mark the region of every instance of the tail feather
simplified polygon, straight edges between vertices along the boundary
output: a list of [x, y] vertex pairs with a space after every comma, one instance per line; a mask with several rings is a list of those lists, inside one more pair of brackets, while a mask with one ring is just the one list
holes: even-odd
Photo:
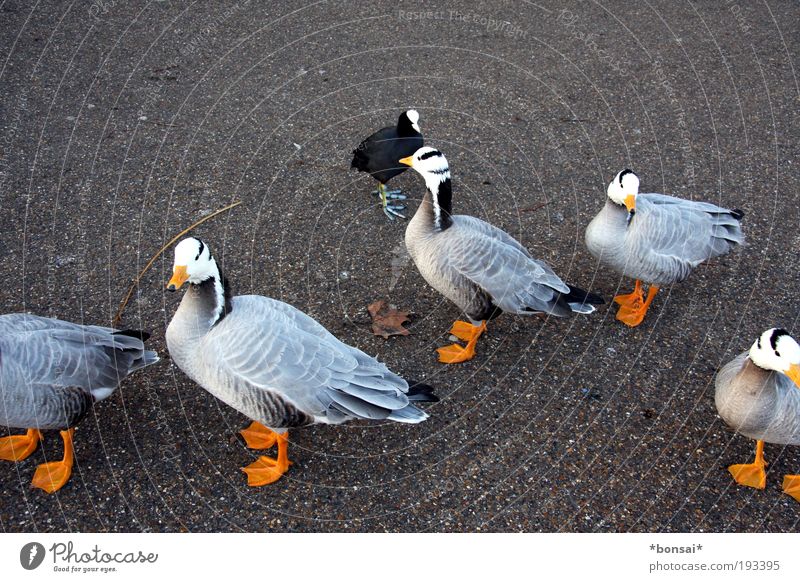
[[567, 302], [570, 308], [574, 312], [584, 314], [589, 314], [595, 311], [594, 305], [601, 305], [605, 303], [602, 297], [574, 286], [568, 285], [569, 289], [569, 294], [562, 296]]
[[737, 221], [741, 221], [745, 214], [743, 210], [737, 209], [732, 209], [730, 212], [731, 216], [737, 220]]
[[141, 359], [138, 360], [134, 369], [142, 368], [155, 363], [159, 361], [159, 357], [156, 351], [149, 350], [145, 350]]
[[118, 331], [114, 332], [114, 335], [121, 335], [135, 338], [139, 339], [143, 342], [148, 340], [151, 334], [145, 331], [137, 330], [125, 329], [127, 330]]
[[[132, 346], [127, 346], [123, 348], [127, 353], [136, 354], [130, 365], [129, 371], [132, 372], [158, 362], [160, 359], [156, 351], [148, 350], [143, 349], [144, 345], [136, 345]], [[145, 331], [126, 329], [127, 330], [116, 331], [111, 335], [128, 337], [140, 340], [142, 343], [146, 341], [150, 338], [151, 334]]]
[[409, 385], [409, 389], [407, 395], [410, 401], [419, 402], [439, 402], [439, 398], [433, 393], [435, 389], [431, 386], [423, 383], [412, 381], [408, 381]]
[[368, 159], [364, 152], [364, 148], [360, 146], [353, 151], [354, 156], [351, 162], [350, 169], [356, 169], [360, 171], [367, 171], [367, 166]]
[[420, 423], [428, 418], [428, 414], [412, 405], [409, 405], [401, 409], [392, 411], [392, 413], [386, 419], [398, 422], [412, 424]]

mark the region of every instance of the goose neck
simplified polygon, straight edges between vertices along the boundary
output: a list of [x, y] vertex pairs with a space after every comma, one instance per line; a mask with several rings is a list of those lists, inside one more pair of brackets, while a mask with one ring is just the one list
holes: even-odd
[[432, 223], [433, 228], [437, 230], [445, 230], [452, 225], [452, 186], [450, 177], [446, 177], [442, 180], [426, 180], [428, 192], [423, 203], [428, 202], [428, 210]]

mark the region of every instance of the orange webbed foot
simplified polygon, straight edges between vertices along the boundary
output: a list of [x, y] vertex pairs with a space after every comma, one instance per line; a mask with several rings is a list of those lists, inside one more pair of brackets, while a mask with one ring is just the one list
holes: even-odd
[[642, 306], [644, 299], [641, 283], [637, 280], [634, 290], [628, 294], [623, 294], [615, 296], [613, 300], [622, 307], [627, 307], [631, 309], [636, 309]]
[[764, 465], [757, 463], [739, 464], [729, 466], [728, 469], [736, 482], [741, 485], [763, 490], [766, 485], [766, 474]]
[[72, 462], [67, 462], [62, 460], [39, 465], [37, 468], [31, 483], [33, 487], [41, 489], [48, 493], [52, 493], [58, 490], [64, 486], [70, 478], [72, 469]]
[[616, 319], [631, 327], [635, 327], [642, 323], [649, 308], [659, 288], [656, 284], [649, 287], [646, 299], [643, 299], [640, 281], [637, 281], [634, 292], [628, 295], [615, 296], [614, 301], [621, 305], [616, 315]]
[[252, 487], [256, 487], [270, 484], [276, 481], [288, 470], [288, 466], [293, 463], [287, 461], [284, 465], [276, 459], [264, 456], [261, 456], [254, 462], [246, 467], [242, 467], [242, 471], [248, 475], [248, 485]]
[[64, 486], [70, 478], [73, 465], [73, 453], [72, 436], [75, 428], [60, 432], [64, 443], [64, 455], [62, 460], [46, 463], [38, 466], [32, 480], [32, 486], [43, 490], [48, 493], [52, 493], [58, 490]]
[[248, 475], [248, 486], [255, 487], [271, 484], [278, 480], [288, 469], [292, 462], [288, 460], [288, 433], [280, 434], [274, 432], [278, 449], [278, 454], [276, 459], [264, 456], [259, 457], [256, 461], [246, 467], [241, 470]]
[[479, 338], [486, 330], [486, 325], [485, 321], [476, 326], [464, 321], [456, 321], [449, 332], [463, 341], [468, 342], [465, 347], [455, 344], [436, 349], [439, 355], [439, 361], [443, 363], [451, 364], [464, 362], [474, 358], [476, 345]]
[[463, 347], [457, 344], [453, 344], [436, 349], [439, 355], [439, 361], [448, 364], [461, 363], [474, 358], [475, 354], [474, 346]]
[[480, 325], [476, 326], [464, 321], [458, 320], [453, 325], [450, 330], [450, 333], [459, 339], [466, 342], [479, 338], [486, 329], [486, 325], [484, 321]]
[[647, 309], [641, 307], [637, 309], [630, 308], [626, 306], [622, 306], [617, 312], [616, 319], [621, 322], [630, 327], [635, 327], [641, 324], [645, 317]]
[[248, 448], [260, 450], [272, 448], [275, 444], [277, 439], [277, 434], [260, 423], [253, 421], [248, 427], [239, 431], [241, 435], [244, 439]]
[[783, 492], [793, 497], [796, 501], [800, 502], [800, 475], [785, 475], [782, 486]]
[[736, 482], [742, 485], [752, 487], [758, 489], [764, 489], [766, 485], [766, 475], [765, 468], [767, 464], [763, 456], [764, 445], [764, 441], [757, 441], [756, 448], [755, 459], [753, 463], [747, 464], [738, 464], [729, 466], [728, 469]]
[[29, 429], [25, 435], [13, 435], [6, 437], [0, 438], [0, 459], [4, 460], [17, 462], [25, 459], [33, 453], [38, 446], [39, 441], [43, 439], [42, 433], [37, 429]]

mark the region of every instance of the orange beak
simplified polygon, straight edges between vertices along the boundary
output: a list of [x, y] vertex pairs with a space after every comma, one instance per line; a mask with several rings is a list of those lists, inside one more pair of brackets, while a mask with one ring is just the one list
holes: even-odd
[[630, 194], [625, 197], [624, 203], [627, 209], [630, 214], [634, 214], [636, 205], [635, 200], [635, 195]]
[[407, 166], [412, 166], [413, 158], [413, 156], [409, 156], [399, 160], [399, 164], [400, 163]]
[[785, 373], [795, 384], [800, 389], [800, 364], [792, 364], [788, 370]]
[[171, 291], [175, 291], [181, 287], [189, 278], [186, 266], [175, 266], [173, 272], [172, 278], [170, 280], [167, 285], [167, 290]]

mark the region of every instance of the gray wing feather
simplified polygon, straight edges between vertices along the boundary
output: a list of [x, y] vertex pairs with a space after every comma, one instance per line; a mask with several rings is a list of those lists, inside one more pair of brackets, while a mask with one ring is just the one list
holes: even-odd
[[[344, 344], [313, 319], [287, 304], [261, 296], [237, 297], [240, 302], [214, 333], [207, 336], [201, 347], [208, 365], [217, 367], [250, 390], [255, 389], [275, 392], [306, 414], [336, 423], [348, 418], [380, 419], [388, 417], [395, 411], [409, 406], [407, 382], [392, 372], [382, 363], [353, 347]], [[415, 408], [417, 422], [425, 418], [425, 414]]]
[[21, 378], [3, 378], [4, 382], [22, 381], [26, 384], [36, 384], [78, 387], [90, 392], [100, 388], [115, 388], [121, 379], [135, 369], [154, 361], [155, 353], [145, 351], [141, 339], [122, 335], [114, 335], [114, 329], [95, 326], [86, 326], [49, 318], [45, 318], [24, 314], [9, 314], [0, 317], [0, 349], [3, 373], [16, 369]]
[[137, 338], [115, 334], [113, 329], [96, 326], [88, 326], [25, 314], [7, 314], [0, 317], [0, 385], [4, 406], [2, 415], [6, 423], [13, 426], [26, 425], [44, 428], [65, 428], [83, 414], [92, 401], [105, 399], [114, 391], [122, 379], [133, 371], [159, 360], [155, 352], [144, 350], [143, 342]]
[[491, 295], [494, 302], [505, 311], [516, 313], [535, 311], [551, 312], [554, 308], [560, 293], [569, 293], [569, 288], [546, 263], [531, 257], [530, 253], [507, 233], [473, 217], [455, 216], [453, 226], [444, 233], [452, 233], [443, 243], [448, 248], [447, 261], [452, 267]]
[[707, 202], [696, 202], [659, 194], [640, 194], [637, 198], [637, 213], [631, 223], [628, 235], [632, 253], [650, 271], [641, 278], [653, 281], [671, 279], [676, 282], [685, 279], [695, 267], [705, 260], [725, 254], [734, 246], [745, 242], [738, 220], [731, 215], [731, 211]]

